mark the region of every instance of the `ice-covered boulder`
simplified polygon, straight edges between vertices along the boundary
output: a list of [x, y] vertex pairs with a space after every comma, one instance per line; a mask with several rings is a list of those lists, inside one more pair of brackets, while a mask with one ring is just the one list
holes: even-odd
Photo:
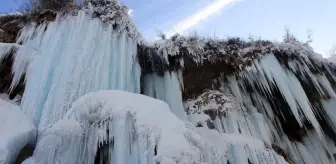
[[39, 139], [34, 155], [24, 163], [65, 163], [72, 164], [81, 163], [90, 164], [104, 159], [110, 163], [141, 164], [150, 164], [154, 163], [167, 164], [181, 163], [185, 164], [189, 163], [202, 164], [200, 163], [218, 164], [226, 161], [225, 149], [220, 148], [204, 137], [202, 137], [195, 127], [188, 123], [183, 122], [171, 112], [168, 105], [162, 101], [151, 98], [143, 95], [120, 91], [101, 91], [85, 95], [72, 104], [72, 108], [67, 113], [64, 118], [43, 133]]
[[36, 129], [33, 123], [30, 118], [20, 111], [19, 107], [13, 103], [5, 101], [1, 99], [0, 100], [0, 157], [0, 164], [10, 164], [14, 162], [17, 156], [22, 149], [29, 144], [34, 145], [36, 140]]

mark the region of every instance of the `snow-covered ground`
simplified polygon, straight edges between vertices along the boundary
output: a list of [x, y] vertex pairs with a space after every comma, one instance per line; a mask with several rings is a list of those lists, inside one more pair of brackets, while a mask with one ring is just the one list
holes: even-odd
[[36, 129], [34, 125], [28, 116], [21, 112], [19, 107], [13, 103], [0, 99], [0, 157], [0, 164], [8, 164], [13, 163], [20, 150], [28, 144], [34, 144], [36, 137]]

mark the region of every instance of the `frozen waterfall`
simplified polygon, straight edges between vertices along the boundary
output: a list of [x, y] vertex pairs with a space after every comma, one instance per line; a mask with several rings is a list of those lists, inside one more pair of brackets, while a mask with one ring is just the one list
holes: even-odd
[[12, 86], [16, 85], [27, 68], [26, 87], [21, 106], [23, 111], [32, 117], [37, 125], [39, 123], [39, 130], [42, 130], [58, 121], [67, 112], [71, 105], [71, 103], [84, 94], [99, 90], [110, 89], [123, 90], [136, 93], [140, 93], [140, 79], [141, 69], [136, 58], [137, 41], [129, 37], [127, 33], [122, 31], [114, 30], [111, 24], [105, 24], [99, 19], [93, 19], [83, 11], [79, 11], [77, 16], [57, 17], [56, 21], [48, 24], [43, 24], [39, 25], [33, 24], [24, 28], [17, 42], [24, 42], [24, 46], [18, 50], [13, 67], [14, 77]]
[[[284, 164], [288, 163], [309, 164], [321, 163], [336, 164], [333, 156], [336, 152], [335, 139], [331, 136], [336, 135], [335, 89], [336, 79], [332, 71], [336, 71], [336, 67], [323, 65], [323, 62], [312, 62], [312, 57], [304, 53], [307, 47], [291, 43], [245, 42], [234, 39], [228, 41], [216, 40], [206, 41], [197, 37], [185, 38], [178, 35], [171, 38], [158, 41], [152, 45], [141, 41], [127, 14], [127, 7], [119, 5], [117, 1], [89, 0], [87, 6], [70, 14], [58, 14], [54, 22], [31, 23], [23, 27], [16, 43], [0, 43], [0, 60], [7, 60], [8, 55], [15, 57], [12, 69], [13, 78], [10, 90], [14, 90], [25, 76], [25, 89], [20, 108], [26, 114], [30, 117], [28, 127], [11, 131], [8, 127], [18, 121], [10, 122], [4, 117], [4, 136], [0, 157], [8, 161], [14, 161], [16, 155], [24, 145], [34, 144], [37, 135], [36, 147], [32, 156], [24, 161], [24, 164], [64, 163], [69, 164], [115, 163], [120, 164], [248, 164]], [[15, 138], [27, 138], [17, 143]]]

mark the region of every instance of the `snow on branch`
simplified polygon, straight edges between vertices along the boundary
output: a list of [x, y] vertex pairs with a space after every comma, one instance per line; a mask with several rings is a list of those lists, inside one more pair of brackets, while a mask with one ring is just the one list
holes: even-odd
[[126, 30], [132, 38], [134, 38], [138, 40], [142, 40], [142, 36], [141, 35], [137, 30], [133, 22], [130, 17], [130, 9], [126, 6], [119, 3], [118, 0], [89, 0], [85, 5], [89, 12], [92, 12], [92, 16], [95, 18], [100, 18], [102, 21], [113, 25], [114, 28], [119, 30], [121, 31]]

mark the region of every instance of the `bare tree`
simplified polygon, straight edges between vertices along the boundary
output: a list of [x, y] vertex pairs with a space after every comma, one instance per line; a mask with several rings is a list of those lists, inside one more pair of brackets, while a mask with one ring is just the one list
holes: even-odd
[[285, 43], [289, 43], [298, 42], [297, 38], [291, 33], [289, 28], [287, 27], [285, 27], [285, 34], [283, 40]]
[[307, 29], [307, 39], [305, 43], [309, 45], [309, 44], [313, 42], [313, 30], [311, 29]]
[[314, 42], [313, 41], [313, 31], [311, 29], [307, 29], [306, 34], [307, 32], [307, 40], [303, 41], [298, 40], [294, 34], [292, 33], [288, 27], [285, 27], [285, 34], [283, 40], [284, 42], [289, 43], [299, 42], [304, 44], [305, 45], [310, 46], [310, 43]]

